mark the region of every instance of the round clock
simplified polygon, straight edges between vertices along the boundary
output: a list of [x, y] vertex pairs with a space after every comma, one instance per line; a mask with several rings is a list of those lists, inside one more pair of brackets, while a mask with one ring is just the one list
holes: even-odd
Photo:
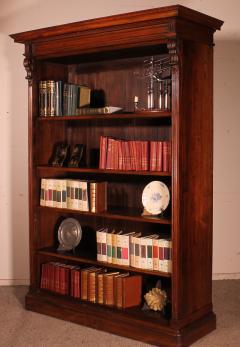
[[167, 207], [169, 203], [170, 199], [170, 193], [168, 187], [163, 182], [159, 181], [153, 181], [148, 184], [145, 187], [142, 194], [142, 203], [146, 212], [152, 215], [157, 215], [163, 212]]
[[80, 242], [82, 237], [82, 231], [80, 223], [75, 219], [73, 218], [65, 218], [61, 223], [58, 230], [58, 239], [60, 246], [59, 244], [58, 250], [63, 251], [68, 250], [72, 250], [77, 247], [77, 246]]

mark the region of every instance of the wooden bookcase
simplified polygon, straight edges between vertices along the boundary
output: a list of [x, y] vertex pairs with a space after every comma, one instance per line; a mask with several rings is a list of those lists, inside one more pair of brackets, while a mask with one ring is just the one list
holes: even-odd
[[[25, 45], [24, 66], [27, 72], [29, 103], [29, 200], [30, 242], [30, 288], [25, 300], [27, 309], [113, 333], [161, 346], [186, 346], [214, 329], [216, 321], [212, 308], [212, 225], [213, 137], [213, 34], [224, 22], [178, 5], [124, 14], [20, 33], [11, 35], [14, 41]], [[130, 230], [148, 231], [168, 234], [173, 244], [173, 269], [172, 274], [140, 269], [128, 268], [131, 272], [141, 273], [145, 281], [161, 278], [171, 297], [171, 315], [167, 318], [160, 313], [144, 311], [139, 308], [121, 311], [45, 292], [40, 289], [41, 264], [50, 260], [65, 261], [75, 264], [97, 264], [95, 251], [91, 247], [98, 224]], [[172, 172], [141, 172], [100, 170], [92, 165], [92, 154], [99, 146], [100, 135], [113, 136], [126, 139], [153, 140], [172, 140]], [[108, 105], [123, 106], [124, 114], [85, 116], [39, 117], [38, 92], [39, 81], [50, 79], [83, 84], [105, 91]], [[108, 211], [101, 213], [79, 212], [39, 206], [40, 183], [42, 178], [63, 177], [107, 180], [111, 189]], [[136, 81], [135, 72], [141, 72], [143, 57], [169, 55], [172, 63], [172, 106], [170, 112], [134, 114], [134, 96], [143, 93], [141, 83]], [[89, 238], [85, 248], [79, 255], [64, 255], [56, 252], [56, 224], [59, 217], [75, 217], [86, 228]], [[153, 180], [161, 180], [169, 186], [171, 191], [171, 206], [167, 215], [159, 219], [151, 219], [141, 216], [141, 193], [145, 184]], [[54, 142], [65, 141], [70, 144], [83, 143], [87, 146], [87, 168], [54, 168], [47, 165]], [[106, 264], [111, 268], [126, 268], [112, 264]]]

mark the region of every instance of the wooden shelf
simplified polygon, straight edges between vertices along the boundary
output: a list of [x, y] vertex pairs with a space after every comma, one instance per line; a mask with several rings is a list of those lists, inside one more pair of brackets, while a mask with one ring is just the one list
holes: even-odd
[[[151, 275], [171, 278], [172, 274], [163, 272], [137, 268], [133, 267], [120, 265], [104, 262], [100, 262], [96, 260], [95, 256], [93, 256], [89, 257], [80, 255], [80, 251], [78, 255], [73, 255], [73, 253], [69, 252], [62, 253], [58, 252], [53, 248], [45, 248], [40, 250], [39, 249], [38, 254], [43, 255], [50, 256], [54, 258], [61, 259], [62, 259], [75, 262], [101, 266], [102, 267], [113, 268], [122, 270], [132, 272]], [[83, 253], [82, 251], [81, 254]]]
[[92, 120], [90, 121], [99, 120], [106, 120], [113, 119], [111, 120], [134, 119], [150, 119], [167, 118], [171, 118], [171, 112], [169, 111], [163, 111], [161, 112], [157, 112], [135, 113], [123, 113], [109, 114], [95, 115], [73, 116], [60, 116], [38, 117], [38, 121], [42, 122], [47, 121], [85, 121]]
[[126, 209], [114, 208], [107, 210], [109, 211], [101, 212], [95, 212], [97, 213], [78, 211], [80, 210], [74, 210], [62, 208], [58, 208], [46, 206], [39, 206], [39, 209], [44, 211], [45, 210], [50, 210], [63, 213], [76, 214], [84, 215], [89, 216], [96, 216], [111, 219], [122, 220], [140, 222], [150, 223], [154, 223], [166, 225], [170, 225], [171, 224], [171, 220], [170, 218], [166, 218], [146, 216], [141, 216], [141, 213], [139, 209]]
[[109, 175], [121, 175], [152, 176], [167, 177], [172, 176], [170, 172], [147, 171], [133, 171], [113, 170], [103, 170], [96, 168], [78, 168], [58, 167], [54, 167], [45, 165], [37, 166], [37, 170], [42, 173], [62, 173], [66, 172], [79, 173], [88, 173], [98, 175], [106, 174]]

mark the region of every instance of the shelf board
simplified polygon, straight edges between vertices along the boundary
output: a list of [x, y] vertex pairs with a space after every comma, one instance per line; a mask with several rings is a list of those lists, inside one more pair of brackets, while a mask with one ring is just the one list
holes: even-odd
[[143, 216], [141, 215], [141, 211], [139, 209], [127, 208], [129, 209], [112, 208], [107, 211], [101, 212], [91, 213], [93, 212], [84, 212], [82, 211], [69, 209], [52, 207], [46, 206], [39, 206], [39, 209], [44, 211], [45, 210], [50, 210], [58, 212], [73, 214], [77, 214], [89, 216], [94, 216], [118, 220], [127, 220], [137, 222], [155, 223], [159, 224], [170, 225], [171, 223], [171, 219], [169, 218], [165, 218], [159, 217]]
[[105, 318], [106, 316], [111, 317], [113, 316], [117, 319], [128, 318], [132, 317], [139, 321], [145, 322], [147, 317], [149, 323], [151, 322], [157, 324], [158, 328], [165, 327], [170, 329], [169, 324], [170, 320], [164, 317], [161, 312], [147, 311], [142, 310], [141, 307], [136, 307], [124, 309], [119, 309], [117, 308], [81, 300], [73, 298], [70, 296], [65, 296], [45, 290], [41, 289], [33, 290], [27, 295], [34, 295], [40, 299], [46, 299], [50, 302], [57, 307], [65, 306], [78, 312], [89, 312], [91, 317], [99, 316], [103, 315]]
[[36, 168], [40, 172], [48, 172], [52, 173], [56, 172], [63, 172], [84, 173], [93, 173], [98, 175], [98, 174], [119, 175], [128, 175], [147, 176], [156, 176], [167, 177], [172, 176], [170, 172], [149, 171], [134, 171], [114, 170], [108, 170], [106, 169], [104, 170], [96, 168], [79, 168], [59, 167], [54, 167], [45, 165], [41, 165]]
[[170, 273], [163, 272], [146, 269], [142, 269], [133, 267], [114, 264], [105, 262], [101, 262], [96, 260], [95, 255], [89, 256], [83, 256], [83, 251], [79, 251], [79, 256], [78, 254], [74, 254], [71, 252], [63, 252], [65, 253], [57, 252], [54, 248], [48, 247], [50, 248], [45, 248], [38, 250], [38, 254], [43, 255], [49, 256], [54, 258], [68, 260], [75, 262], [88, 264], [93, 265], [97, 265], [101, 267], [111, 268], [118, 269], [126, 271], [139, 273], [158, 276], [171, 278], [172, 274]]
[[171, 112], [169, 111], [153, 112], [147, 112], [146, 110], [146, 113], [121, 113], [109, 114], [93, 115], [71, 116], [58, 116], [38, 117], [39, 122], [40, 121], [78, 121], [93, 120], [93, 121], [98, 119], [103, 120], [107, 120], [112, 119], [116, 120], [127, 119], [150, 119], [167, 118], [171, 118]]

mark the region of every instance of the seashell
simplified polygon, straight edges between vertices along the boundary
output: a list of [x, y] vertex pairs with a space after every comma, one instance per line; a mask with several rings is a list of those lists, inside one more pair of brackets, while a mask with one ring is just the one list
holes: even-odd
[[152, 288], [149, 292], [144, 295], [145, 300], [150, 309], [154, 310], [155, 311], [162, 311], [166, 303], [167, 299], [167, 295], [165, 291], [158, 288]]

